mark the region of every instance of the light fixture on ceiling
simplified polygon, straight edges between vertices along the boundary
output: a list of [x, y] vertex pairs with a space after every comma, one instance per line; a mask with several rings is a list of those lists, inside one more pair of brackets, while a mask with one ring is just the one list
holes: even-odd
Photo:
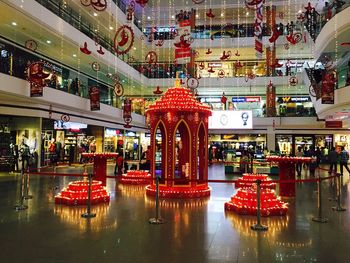
[[15, 22], [10, 23], [14, 26], [17, 26], [17, 23]]
[[138, 48], [134, 47], [132, 48], [135, 50]]
[[141, 23], [141, 20], [138, 20], [138, 23]]
[[112, 30], [115, 28], [111, 26], [110, 25], [109, 29]]
[[176, 17], [173, 15], [170, 17], [173, 19]]
[[196, 14], [196, 18], [199, 18], [199, 16], [200, 15]]
[[221, 17], [224, 17], [224, 13], [221, 13]]
[[46, 41], [47, 44], [51, 44], [52, 43], [51, 40], [46, 40]]
[[149, 16], [146, 18], [149, 20], [152, 18]]
[[246, 16], [249, 16], [249, 12], [246, 12]]
[[95, 12], [94, 11], [93, 16], [97, 17], [99, 15]]
[[75, 54], [71, 55], [74, 57], [77, 57], [77, 55]]

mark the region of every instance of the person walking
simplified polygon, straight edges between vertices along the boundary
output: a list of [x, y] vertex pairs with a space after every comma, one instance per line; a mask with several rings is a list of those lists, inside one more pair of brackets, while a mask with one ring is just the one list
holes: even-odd
[[[302, 166], [302, 162], [297, 162], [296, 164], [296, 168], [297, 176], [299, 177], [301, 176]], [[303, 154], [302, 148], [300, 145], [297, 149], [297, 151], [295, 155], [297, 157], [303, 157], [304, 153]]]
[[123, 154], [120, 150], [118, 153], [118, 155], [116, 159], [116, 163], [114, 171], [114, 174], [120, 176], [122, 175], [123, 165], [124, 161]]
[[332, 147], [329, 153], [328, 154], [328, 161], [330, 165], [329, 170], [329, 174], [332, 174], [332, 172], [336, 173], [337, 171], [337, 164], [339, 155], [335, 149], [335, 147]]
[[343, 174], [343, 168], [344, 166], [350, 175], [350, 170], [348, 166], [349, 154], [345, 149], [344, 146], [341, 146], [340, 161], [340, 172], [342, 176]]

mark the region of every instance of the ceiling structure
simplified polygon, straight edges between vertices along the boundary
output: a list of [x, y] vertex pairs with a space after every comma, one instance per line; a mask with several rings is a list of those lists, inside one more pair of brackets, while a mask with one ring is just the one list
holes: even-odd
[[[37, 41], [39, 45], [38, 53], [51, 58], [60, 63], [113, 86], [111, 79], [106, 77], [107, 73], [113, 73], [117, 71], [117, 65], [108, 65], [88, 56], [83, 55], [79, 50], [81, 43], [74, 43], [45, 27], [33, 18], [29, 17], [23, 12], [1, 1], [0, 6], [2, 15], [0, 19], [0, 35], [22, 46], [29, 38]], [[174, 14], [181, 9], [197, 8], [197, 17], [196, 21], [198, 25], [237, 23], [252, 23], [254, 10], [247, 10], [243, 1], [232, 1], [206, 0], [201, 4], [195, 4], [190, 0], [150, 0], [144, 8], [136, 7], [136, 15], [145, 26], [175, 26]], [[91, 7], [85, 7], [81, 5], [80, 0], [57, 1], [62, 10], [73, 10], [78, 16], [78, 21], [85, 21], [89, 24], [90, 30], [112, 41], [116, 30], [125, 20], [125, 15], [119, 16], [117, 11], [118, 7], [110, 4], [104, 12], [97, 12]], [[283, 41], [276, 46], [279, 59], [313, 59], [313, 43], [303, 45], [293, 46], [287, 51], [283, 49]], [[228, 50], [228, 45], [218, 38], [214, 40], [215, 46], [211, 55], [206, 55], [205, 51], [214, 44], [200, 39], [196, 48], [199, 54], [197, 61], [216, 62], [224, 50]], [[273, 1], [273, 4], [277, 6], [277, 12], [284, 14], [282, 21], [286, 23], [295, 19], [297, 14], [305, 5], [304, 1], [298, 0], [290, 0], [288, 5], [283, 5], [284, 1]], [[141, 82], [131, 81], [128, 76], [120, 76], [127, 87], [126, 91], [128, 96], [143, 96], [152, 95], [155, 86], [150, 86], [148, 81]], [[236, 45], [229, 46], [232, 51], [238, 50], [241, 55], [240, 60], [245, 61], [258, 61], [255, 56], [254, 46], [244, 45], [246, 37], [229, 40]], [[154, 50], [151, 44], [145, 39], [136, 38], [133, 47], [129, 53], [136, 61], [144, 63], [148, 50]], [[168, 45], [156, 49], [159, 55], [159, 61], [172, 64], [174, 57], [174, 49], [171, 41]], [[218, 84], [215, 88], [207, 87], [201, 89], [201, 94], [221, 94], [223, 90], [229, 90], [235, 83], [234, 79], [229, 87]], [[287, 84], [279, 88], [285, 94], [307, 94], [307, 89], [300, 85], [294, 90]], [[252, 82], [250, 90], [257, 94], [264, 94], [266, 86], [257, 86]], [[204, 15], [211, 7], [218, 18], [211, 20]], [[101, 67], [99, 72], [93, 71], [91, 65], [94, 60], [98, 61]], [[272, 1], [266, 1], [266, 5], [271, 5]], [[17, 24], [16, 27], [11, 23], [15, 20]], [[236, 60], [232, 59], [226, 63], [232, 63]], [[164, 82], [169, 83], [160, 79], [160, 85]], [[134, 25], [134, 31], [138, 30]], [[238, 93], [239, 89], [233, 93]]]

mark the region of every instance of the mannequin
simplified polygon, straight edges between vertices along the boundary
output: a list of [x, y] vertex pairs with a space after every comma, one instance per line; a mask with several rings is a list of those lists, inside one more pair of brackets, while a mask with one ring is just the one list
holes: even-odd
[[21, 153], [22, 165], [22, 169], [26, 170], [27, 168], [28, 170], [29, 166], [30, 152], [29, 147], [26, 142], [25, 137], [22, 140], [19, 151]]
[[96, 140], [92, 140], [92, 141], [89, 146], [89, 149], [90, 153], [95, 153], [96, 151]]
[[52, 165], [53, 165], [57, 164], [56, 155], [56, 147], [55, 140], [53, 137], [49, 143], [49, 148], [48, 148], [50, 156], [50, 161]]
[[11, 168], [13, 172], [19, 171], [19, 166], [18, 162], [19, 152], [18, 145], [15, 145], [12, 139], [11, 141], [10, 145], [11, 153], [12, 157], [13, 155], [13, 164]]

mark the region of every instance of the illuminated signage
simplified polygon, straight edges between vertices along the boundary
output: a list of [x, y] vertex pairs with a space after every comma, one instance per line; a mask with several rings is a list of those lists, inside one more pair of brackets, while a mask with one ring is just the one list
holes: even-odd
[[222, 63], [210, 62], [208, 63], [208, 67], [217, 68], [222, 68]]
[[259, 102], [261, 101], [261, 97], [257, 96], [248, 96], [244, 97], [234, 97], [232, 98], [232, 102], [236, 103], [245, 102]]
[[289, 97], [279, 97], [278, 100], [279, 102], [284, 103], [289, 103], [294, 102], [292, 103], [301, 102], [306, 102], [310, 101], [310, 98], [308, 97], [291, 97], [287, 96]]
[[54, 129], [67, 129], [76, 130], [85, 129], [87, 128], [87, 124], [78, 123], [74, 122], [64, 122], [60, 120], [56, 120], [54, 123]]
[[214, 111], [212, 112], [212, 116], [209, 117], [209, 129], [252, 129], [253, 127], [253, 115], [251, 110], [242, 110], [238, 111]]

